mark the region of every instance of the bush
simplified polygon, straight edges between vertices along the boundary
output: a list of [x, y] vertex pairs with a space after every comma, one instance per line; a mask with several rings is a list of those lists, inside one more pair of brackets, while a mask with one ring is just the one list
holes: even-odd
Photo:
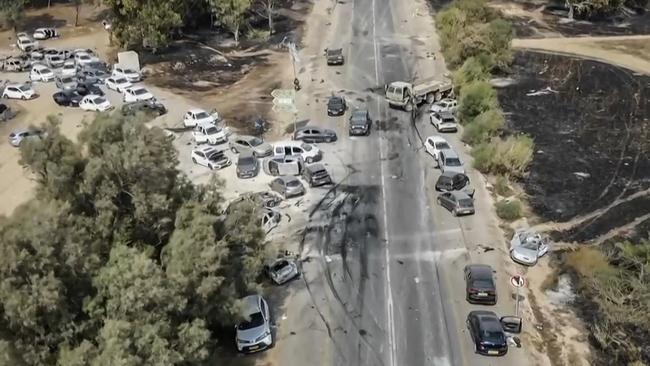
[[515, 199], [506, 199], [500, 201], [496, 203], [496, 212], [498, 216], [502, 219], [509, 221], [513, 221], [522, 217], [523, 210], [523, 206], [519, 200]]
[[495, 89], [486, 81], [475, 81], [463, 87], [463, 91], [459, 99], [458, 113], [460, 122], [464, 124], [471, 122], [476, 117], [480, 114], [487, 111], [498, 107], [498, 101]]
[[504, 140], [498, 139], [494, 139], [489, 142], [484, 142], [472, 149], [472, 155], [474, 158], [474, 167], [484, 173], [502, 174], [517, 177], [522, 177], [533, 158], [533, 141], [531, 137], [523, 136], [511, 136]]
[[246, 37], [248, 39], [263, 42], [268, 41], [270, 37], [270, 31], [268, 30], [264, 30], [253, 28], [252, 28], [247, 32]]
[[455, 92], [460, 95], [462, 92], [462, 87], [476, 81], [488, 81], [490, 77], [488, 65], [490, 61], [490, 59], [486, 57], [472, 57], [467, 59], [459, 69], [453, 73], [453, 80]]
[[503, 175], [499, 175], [496, 179], [496, 181], [494, 187], [496, 194], [503, 197], [507, 197], [511, 195], [512, 195], [512, 189], [510, 188], [509, 181], [507, 177]]
[[499, 109], [492, 109], [480, 114], [470, 123], [466, 126], [463, 132], [462, 140], [468, 144], [473, 145], [488, 141], [502, 129], [505, 123], [505, 119], [501, 110]]

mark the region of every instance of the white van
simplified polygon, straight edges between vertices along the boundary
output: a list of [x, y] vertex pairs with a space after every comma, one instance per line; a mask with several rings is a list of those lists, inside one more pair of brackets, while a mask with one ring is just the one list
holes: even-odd
[[301, 141], [282, 141], [275, 144], [273, 150], [273, 156], [277, 157], [292, 156], [298, 156], [302, 158], [306, 163], [310, 164], [321, 159], [322, 157], [322, 152], [314, 145], [308, 144]]

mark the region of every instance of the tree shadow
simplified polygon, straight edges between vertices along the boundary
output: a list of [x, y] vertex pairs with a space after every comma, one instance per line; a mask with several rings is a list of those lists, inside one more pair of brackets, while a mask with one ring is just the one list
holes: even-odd
[[55, 18], [50, 14], [44, 13], [46, 14], [30, 15], [26, 15], [21, 28], [28, 30], [31, 30], [42, 27], [51, 27], [60, 28], [69, 24], [65, 19]]

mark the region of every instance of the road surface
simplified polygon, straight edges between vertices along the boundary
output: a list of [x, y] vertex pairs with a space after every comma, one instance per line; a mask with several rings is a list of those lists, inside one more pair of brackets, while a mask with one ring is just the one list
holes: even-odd
[[[300, 76], [304, 87], [299, 102], [300, 113], [313, 123], [335, 128], [341, 139], [334, 145], [322, 145], [330, 168], [339, 183], [309, 215], [307, 229], [300, 239], [300, 252], [310, 259], [303, 263], [303, 280], [293, 283], [284, 306], [278, 310], [278, 340], [269, 357], [282, 364], [417, 366], [422, 365], [528, 365], [523, 349], [514, 349], [504, 358], [488, 358], [475, 355], [465, 327], [465, 317], [472, 308], [488, 308], [502, 315], [511, 314], [514, 308], [507, 283], [508, 276], [503, 270], [503, 237], [497, 226], [489, 195], [478, 175], [468, 167], [470, 177], [477, 187], [477, 215], [457, 219], [435, 204], [434, 182], [439, 173], [422, 146], [422, 139], [434, 133], [425, 112], [413, 120], [408, 112], [390, 109], [383, 100], [383, 84], [393, 81], [442, 75], [445, 71], [440, 60], [428, 60], [420, 53], [424, 42], [418, 36], [436, 32], [432, 26], [418, 28], [418, 34], [409, 33], [414, 10], [398, 0], [354, 0], [329, 4], [332, 14], [313, 18], [301, 57], [304, 63]], [[492, 264], [497, 271], [499, 305], [495, 307], [471, 306], [465, 302], [462, 268], [471, 261]], [[330, 93], [344, 94], [353, 108], [368, 108], [374, 121], [371, 137], [347, 137], [347, 117], [326, 117], [325, 100]], [[343, 67], [326, 67], [322, 52], [323, 48], [340, 46], [345, 49], [346, 63]], [[448, 134], [449, 140], [464, 158], [463, 146], [455, 134]], [[484, 247], [497, 249], [483, 252]]]

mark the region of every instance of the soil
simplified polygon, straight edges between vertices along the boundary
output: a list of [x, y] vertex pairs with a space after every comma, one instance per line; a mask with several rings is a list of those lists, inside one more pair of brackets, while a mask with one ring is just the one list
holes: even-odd
[[[593, 61], [531, 52], [518, 52], [515, 58], [513, 73], [518, 82], [499, 90], [499, 98], [508, 118], [508, 127], [518, 133], [526, 133], [534, 138], [536, 150], [529, 174], [522, 182], [534, 214], [547, 220], [566, 221], [605, 206], [624, 196], [650, 187], [650, 163], [646, 154], [647, 148], [648, 115], [650, 115], [649, 93], [650, 77], [637, 76], [621, 68]], [[637, 213], [638, 217], [647, 213], [647, 209]], [[631, 203], [626, 203], [619, 209], [624, 209]]]

